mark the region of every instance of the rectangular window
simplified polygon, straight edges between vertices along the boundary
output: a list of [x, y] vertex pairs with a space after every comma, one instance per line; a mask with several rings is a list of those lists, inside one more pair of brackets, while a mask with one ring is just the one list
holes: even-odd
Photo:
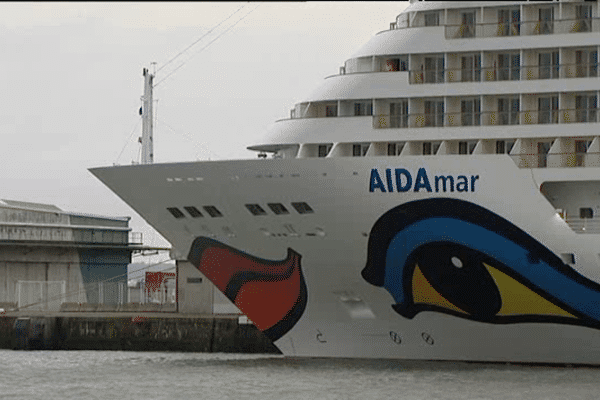
[[559, 76], [559, 51], [552, 51], [554, 52], [539, 53], [539, 79], [557, 79]]
[[576, 77], [598, 77], [598, 52], [595, 50], [578, 50], [575, 52], [576, 66]]
[[498, 10], [498, 36], [515, 36], [520, 34], [520, 9], [516, 8], [514, 9], [510, 9]]
[[258, 204], [245, 204], [245, 207], [249, 210], [251, 214], [256, 215], [254, 216], [266, 215], [266, 211]]
[[550, 97], [544, 97], [538, 98], [538, 123], [543, 124], [558, 123], [558, 96], [552, 96]]
[[550, 7], [546, 8], [539, 8], [539, 15], [538, 28], [539, 34], [549, 34], [553, 33], [554, 7]]
[[496, 141], [496, 154], [510, 154], [515, 142], [514, 140], [512, 140], [507, 141]]
[[575, 105], [577, 122], [596, 122], [596, 111], [597, 103], [595, 94], [590, 95], [576, 96], [575, 99]]
[[361, 145], [359, 144], [353, 144], [353, 156], [361, 156]]
[[585, 140], [576, 140], [575, 143], [576, 165], [577, 166], [584, 166], [584, 162], [585, 156], [590, 144], [591, 144], [591, 141]]
[[480, 126], [480, 99], [471, 99], [467, 100], [461, 100], [461, 122], [463, 126]]
[[431, 155], [432, 153], [432, 143], [430, 142], [423, 142], [422, 151], [424, 156], [425, 155]]
[[470, 11], [466, 12], [461, 12], [461, 18], [460, 37], [466, 38], [475, 37], [476, 15], [476, 11]]
[[577, 122], [596, 122], [597, 99], [596, 95], [579, 95], [575, 97], [576, 111], [576, 118]]
[[289, 212], [282, 203], [267, 203], [268, 206], [276, 215], [289, 214]]
[[338, 113], [337, 112], [337, 105], [327, 105], [326, 108], [326, 117], [336, 117]]
[[444, 83], [444, 55], [439, 56], [425, 57], [424, 72], [425, 70], [425, 83]]
[[214, 206], [210, 206], [210, 205], [208, 206], [203, 206], [203, 209], [212, 217], [221, 217], [223, 216], [221, 212]]
[[387, 59], [385, 63], [385, 70], [386, 72], [390, 72], [399, 71], [400, 64], [400, 60], [396, 58], [397, 59]]
[[399, 57], [399, 71], [408, 71], [408, 55], [403, 55]]
[[538, 142], [537, 146], [538, 148], [538, 167], [546, 167], [547, 165], [547, 156], [552, 145], [552, 143], [550, 142]]
[[404, 143], [388, 143], [388, 150], [387, 152], [388, 156], [395, 156], [400, 155], [404, 146]]
[[312, 213], [314, 212], [312, 208], [305, 202], [292, 202], [291, 204], [292, 206], [298, 213], [303, 214]]
[[593, 218], [593, 209], [591, 208], [581, 208], [579, 209], [580, 213], [580, 218], [583, 219], [589, 219]]
[[497, 72], [497, 80], [520, 80], [520, 54], [499, 54], [496, 66]]
[[461, 81], [465, 82], [468, 81], [480, 81], [481, 75], [481, 58], [479, 54], [475, 54], [477, 55], [472, 55], [461, 57]]
[[505, 152], [505, 142], [503, 141], [496, 141], [496, 154], [504, 154]]
[[328, 154], [331, 148], [331, 145], [319, 145], [318, 148], [318, 157], [326, 157]]
[[435, 26], [439, 26], [439, 13], [437, 12], [428, 12], [424, 14], [425, 24], [426, 27]]
[[393, 128], [408, 127], [408, 100], [398, 102], [390, 103], [390, 127]]
[[519, 124], [519, 120], [520, 102], [518, 97], [508, 97], [504, 98], [498, 98], [498, 124], [502, 125], [506, 125]]
[[574, 31], [579, 32], [591, 32], [592, 14], [592, 9], [591, 5], [577, 5], [576, 8], [576, 17], [577, 21], [574, 27]]
[[361, 116], [372, 115], [372, 103], [369, 99], [369, 101], [355, 102], [354, 105], [354, 115], [357, 116]]
[[184, 208], [192, 218], [196, 218], [203, 217], [202, 213], [195, 207], [193, 206], [185, 206]]
[[460, 141], [459, 144], [459, 154], [463, 155], [468, 153], [468, 145], [466, 141]]
[[443, 126], [444, 118], [444, 101], [424, 101], [425, 115], [425, 126], [429, 126], [433, 127], [437, 126], [439, 127]]
[[386, 59], [383, 71], [385, 72], [404, 71], [408, 71], [408, 55], [402, 55], [395, 58]]
[[167, 209], [172, 216], [178, 219], [183, 218], [185, 218], [185, 216], [182, 211], [175, 207], [169, 207]]

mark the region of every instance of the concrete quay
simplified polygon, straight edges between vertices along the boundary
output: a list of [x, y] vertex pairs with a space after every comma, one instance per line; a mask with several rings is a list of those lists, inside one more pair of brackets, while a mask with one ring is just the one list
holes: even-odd
[[237, 315], [179, 315], [175, 313], [155, 312], [130, 313], [124, 312], [75, 312], [39, 313], [31, 312], [11, 312], [0, 316], [0, 348], [20, 350], [113, 350], [248, 353], [259, 353], [280, 354], [279, 350], [253, 325], [240, 323]]

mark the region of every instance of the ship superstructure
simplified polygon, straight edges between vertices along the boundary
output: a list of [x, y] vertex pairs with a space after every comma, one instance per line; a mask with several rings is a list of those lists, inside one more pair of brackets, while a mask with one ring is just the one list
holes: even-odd
[[600, 43], [600, 9], [597, 2], [565, 1], [475, 2], [412, 1], [387, 30], [377, 34], [308, 97], [291, 110], [289, 118], [275, 122], [263, 143], [249, 147], [259, 153], [259, 159], [98, 168], [91, 171], [146, 219], [220, 289], [287, 354], [313, 356], [376, 357], [494, 361], [600, 363], [600, 136], [598, 132], [598, 47]]

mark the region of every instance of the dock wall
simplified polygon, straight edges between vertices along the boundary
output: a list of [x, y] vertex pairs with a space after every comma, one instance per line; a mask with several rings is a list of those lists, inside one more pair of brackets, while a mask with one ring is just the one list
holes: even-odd
[[225, 317], [179, 318], [160, 316], [118, 316], [112, 317], [102, 316], [64, 316], [46, 317], [34, 316], [28, 317], [0, 316], [0, 348], [22, 350], [117, 350], [150, 351], [213, 352], [240, 353], [263, 353], [280, 354], [279, 350], [252, 324], [240, 324], [237, 318]]

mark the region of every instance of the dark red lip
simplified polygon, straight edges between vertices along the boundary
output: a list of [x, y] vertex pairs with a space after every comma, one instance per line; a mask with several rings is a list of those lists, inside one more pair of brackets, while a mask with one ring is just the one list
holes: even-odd
[[199, 236], [192, 244], [188, 259], [194, 265], [247, 316], [251, 319], [258, 328], [274, 341], [280, 338], [292, 328], [300, 318], [306, 306], [307, 298], [307, 289], [301, 269], [301, 255], [289, 247], [286, 259], [278, 261], [261, 259], [209, 238]]

